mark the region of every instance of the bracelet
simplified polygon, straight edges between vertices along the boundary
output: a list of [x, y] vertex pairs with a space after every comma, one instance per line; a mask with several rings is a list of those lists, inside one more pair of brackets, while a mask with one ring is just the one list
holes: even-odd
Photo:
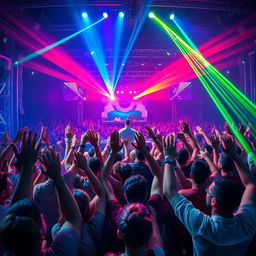
[[65, 142], [67, 143], [71, 143], [71, 140], [67, 138], [65, 138]]
[[83, 144], [81, 144], [77, 147], [85, 148], [86, 146]]
[[63, 184], [65, 183], [65, 180], [63, 176], [60, 177], [53, 181], [53, 183], [54, 185]]

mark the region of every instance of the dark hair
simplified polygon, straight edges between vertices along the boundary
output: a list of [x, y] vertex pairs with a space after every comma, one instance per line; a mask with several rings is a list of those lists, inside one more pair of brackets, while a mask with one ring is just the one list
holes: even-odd
[[235, 167], [234, 162], [230, 156], [225, 153], [222, 153], [219, 159], [219, 162], [222, 166], [222, 168], [225, 172], [225, 170], [228, 171], [232, 171]]
[[78, 189], [74, 189], [73, 192], [72, 192], [75, 199], [79, 208], [82, 219], [82, 221], [86, 222], [89, 221], [89, 201], [90, 197], [89, 196], [85, 191]]
[[217, 178], [216, 178], [214, 182], [214, 186], [212, 192], [213, 195], [216, 199], [220, 210], [227, 213], [232, 213], [236, 210], [240, 203], [242, 196], [243, 192], [243, 188], [238, 184], [231, 180], [227, 178], [221, 177]]
[[134, 202], [140, 202], [144, 203], [147, 199], [147, 182], [146, 180], [143, 176], [139, 175], [133, 175], [125, 181], [124, 188], [124, 192], [126, 196], [126, 198], [129, 203]]
[[123, 157], [122, 153], [120, 152], [118, 152], [115, 157], [114, 161], [113, 165], [114, 164], [119, 161], [122, 161]]
[[4, 173], [0, 173], [0, 194], [3, 190], [4, 192], [7, 188], [7, 187], [8, 181], [7, 183], [8, 174]]
[[92, 147], [88, 150], [88, 154], [91, 159], [94, 155], [95, 153], [95, 148], [93, 147]]
[[17, 216], [25, 217], [33, 219], [40, 227], [42, 227], [42, 223], [41, 214], [40, 210], [38, 206], [34, 201], [28, 199], [24, 199], [17, 202], [10, 207], [7, 212], [7, 215], [12, 214], [16, 215]]
[[125, 125], [127, 125], [127, 126], [131, 124], [131, 122], [128, 118], [126, 121], [125, 119]]
[[200, 184], [206, 181], [207, 179], [210, 175], [210, 169], [208, 165], [205, 161], [202, 160], [198, 160], [194, 162], [193, 163], [191, 166], [191, 173], [192, 179], [196, 182], [194, 183]]
[[153, 231], [152, 224], [152, 217], [147, 207], [140, 203], [132, 203], [123, 208], [119, 216], [118, 224], [118, 228], [121, 236], [127, 246], [134, 248], [138, 248], [146, 244], [149, 240], [151, 236]]
[[213, 147], [210, 145], [206, 144], [202, 146], [202, 150], [206, 149], [209, 154], [211, 154], [213, 151]]
[[179, 164], [186, 164], [186, 162], [187, 162], [189, 158], [189, 154], [187, 150], [184, 148], [180, 148], [180, 149], [177, 156], [177, 160]]
[[94, 174], [100, 171], [101, 165], [101, 163], [99, 159], [94, 157], [93, 157], [89, 159], [88, 162], [88, 166], [92, 171]]
[[10, 214], [5, 217], [2, 221], [0, 225], [0, 240], [6, 249], [7, 249], [16, 255], [24, 256], [25, 255], [39, 255], [41, 244], [41, 229], [39, 225], [31, 218], [26, 217], [22, 216], [18, 216], [14, 214]]
[[123, 182], [127, 180], [131, 175], [132, 177], [132, 170], [133, 170], [131, 165], [129, 164], [122, 164], [118, 167], [120, 168], [117, 168], [117, 172]]
[[140, 150], [136, 149], [135, 153], [136, 157], [139, 161], [141, 161], [145, 160], [145, 156], [144, 155]]

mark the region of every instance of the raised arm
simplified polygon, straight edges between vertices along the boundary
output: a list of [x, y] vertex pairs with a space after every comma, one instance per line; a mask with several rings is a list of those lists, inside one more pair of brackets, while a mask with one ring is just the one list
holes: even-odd
[[145, 130], [146, 130], [146, 134], [153, 140], [156, 146], [159, 151], [159, 152], [163, 153], [163, 146], [161, 140], [159, 140], [158, 136], [155, 135], [157, 134], [155, 134], [150, 126], [144, 126]]
[[245, 188], [241, 202], [241, 204], [248, 203], [252, 203], [256, 206], [256, 181], [254, 177], [247, 167], [244, 163], [240, 156], [237, 154], [236, 149], [236, 144], [233, 137], [229, 135], [223, 135], [222, 140], [222, 145], [223, 151], [227, 154], [232, 158], [234, 162], [242, 182], [244, 184]]
[[203, 136], [205, 141], [209, 146], [211, 142], [210, 143], [210, 138], [208, 136], [200, 126], [196, 126], [196, 128], [197, 132]]
[[64, 179], [61, 175], [61, 166], [60, 162], [59, 155], [55, 153], [54, 149], [50, 148], [41, 158], [40, 160], [44, 165], [46, 167], [45, 174], [46, 175], [53, 180], [57, 191], [58, 201], [61, 213], [65, 220], [65, 222], [62, 226], [62, 229], [66, 228], [73, 229], [80, 237], [81, 229], [81, 218], [79, 210], [76, 202], [71, 192], [65, 183]]
[[19, 153], [17, 147], [13, 144], [13, 148], [15, 155], [17, 159], [21, 164], [22, 166], [20, 175], [18, 183], [13, 195], [11, 202], [11, 205], [20, 200], [28, 198], [31, 199], [32, 197], [32, 175], [35, 162], [36, 163], [41, 145], [40, 143], [36, 143], [37, 133], [33, 134], [33, 132], [29, 130], [28, 137], [26, 132], [23, 133], [23, 136], [21, 150]]
[[200, 150], [200, 153], [198, 154], [200, 158], [205, 160], [209, 166], [211, 172], [211, 176], [220, 176], [220, 170], [218, 168], [213, 162], [207, 150], [205, 148], [204, 150]]
[[99, 159], [101, 163], [101, 168], [104, 164], [104, 160], [102, 155], [101, 152], [99, 145], [100, 141], [99, 142], [99, 138], [96, 133], [91, 130], [88, 130], [87, 133], [87, 137], [92, 146], [94, 147], [97, 158]]
[[175, 159], [177, 154], [176, 151], [176, 137], [172, 135], [169, 135], [163, 140], [164, 144], [164, 153], [166, 161], [165, 162], [164, 172], [163, 191], [164, 195], [168, 200], [171, 204], [172, 197], [177, 194], [176, 181], [175, 170], [174, 170], [176, 163]]
[[65, 153], [63, 161], [65, 161], [66, 158], [70, 149], [71, 145], [71, 140], [73, 136], [73, 132], [71, 127], [69, 123], [65, 128]]
[[197, 159], [197, 155], [199, 151], [199, 147], [194, 137], [191, 133], [191, 132], [187, 123], [183, 121], [180, 122], [181, 126], [181, 130], [186, 136], [189, 141], [190, 144], [193, 150], [193, 152], [191, 158], [192, 161]]
[[150, 169], [153, 176], [157, 178], [157, 182], [155, 182], [151, 185], [155, 185], [151, 187], [151, 195], [155, 194], [159, 194], [161, 196], [163, 195], [162, 191], [163, 175], [161, 170], [158, 164], [150, 153], [147, 149], [145, 139], [142, 133], [136, 132], [135, 136], [134, 137], [136, 144], [132, 143], [133, 146], [137, 149], [142, 152], [146, 159], [148, 163]]
[[110, 140], [110, 148], [111, 150], [105, 163], [100, 174], [100, 178], [103, 184], [107, 194], [107, 198], [108, 200], [112, 200], [116, 199], [114, 193], [113, 189], [109, 181], [109, 178], [113, 164], [116, 154], [121, 150], [122, 146], [122, 144], [120, 145], [119, 137], [119, 133], [115, 130], [111, 133]]
[[94, 191], [99, 198], [98, 205], [97, 203], [96, 211], [99, 211], [105, 214], [106, 199], [106, 195], [104, 187], [100, 182], [98, 179], [90, 169], [87, 164], [86, 158], [79, 152], [75, 152], [74, 156], [75, 158], [75, 163], [78, 168], [84, 171], [88, 178], [91, 184]]

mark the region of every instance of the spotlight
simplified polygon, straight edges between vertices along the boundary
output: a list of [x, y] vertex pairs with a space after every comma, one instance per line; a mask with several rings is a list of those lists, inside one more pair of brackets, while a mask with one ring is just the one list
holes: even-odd
[[124, 12], [119, 12], [119, 17], [122, 18], [124, 17]]
[[113, 95], [111, 95], [110, 98], [111, 101], [115, 101], [115, 96]]
[[89, 15], [85, 12], [81, 12], [83, 13], [81, 14], [83, 18], [87, 18], [88, 16]]
[[82, 99], [85, 101], [88, 99], [85, 97]]
[[121, 94], [124, 94], [124, 91], [121, 91]]
[[155, 16], [153, 12], [150, 12], [148, 16], [149, 18], [153, 18]]
[[129, 91], [129, 94], [132, 94], [132, 91]]
[[175, 18], [175, 15], [172, 13], [169, 18], [172, 20]]
[[93, 51], [92, 50], [90, 54], [93, 55], [96, 53]]
[[119, 91], [115, 92], [118, 94], [119, 94]]
[[138, 93], [136, 92], [138, 91], [134, 91], [134, 94]]
[[108, 18], [108, 13], [106, 12], [104, 12], [103, 15], [104, 18]]

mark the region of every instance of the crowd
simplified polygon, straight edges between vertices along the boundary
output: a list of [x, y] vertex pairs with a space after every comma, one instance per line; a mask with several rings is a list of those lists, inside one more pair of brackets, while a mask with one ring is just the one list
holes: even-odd
[[[78, 122], [73, 124], [73, 128], [74, 132], [78, 136], [88, 129], [91, 129], [95, 131], [100, 134], [102, 140], [106, 140], [112, 131], [121, 129], [123, 122], [107, 122], [99, 120], [100, 121], [86, 120], [82, 121], [84, 122]], [[168, 135], [170, 131], [177, 133], [179, 132], [179, 121], [174, 122], [170, 122], [166, 121], [167, 122], [133, 122], [133, 127], [136, 131], [143, 132], [145, 123], [152, 128], [157, 130], [157, 132], [164, 136]], [[53, 144], [59, 141], [64, 142], [64, 135], [63, 131], [68, 124], [68, 122], [61, 121], [55, 122], [47, 124], [49, 138]], [[213, 122], [203, 122], [197, 123], [190, 122], [191, 129], [198, 134], [200, 133], [196, 130], [196, 126], [200, 126], [207, 134], [212, 134], [215, 128], [221, 129], [221, 126], [216, 127], [216, 124]], [[34, 131], [40, 133], [41, 128], [43, 125], [43, 123], [37, 123], [36, 125], [28, 126]]]
[[[124, 128], [109, 126], [105, 129], [103, 123], [87, 121], [78, 125], [70, 125], [56, 124], [47, 128], [35, 126], [33, 130], [21, 127], [13, 141], [6, 132], [1, 142], [0, 157], [0, 255], [30, 256], [47, 255], [70, 256], [74, 255], [141, 256], [151, 255], [160, 256], [218, 256], [227, 255], [231, 256], [256, 255], [256, 164], [255, 143], [253, 135], [253, 127], [240, 125], [238, 129], [240, 139], [233, 135], [234, 129], [225, 124], [223, 129], [218, 129], [212, 124], [189, 125], [186, 121], [164, 124], [150, 123], [143, 127], [131, 124], [130, 120], [126, 120]], [[107, 142], [104, 148], [100, 147], [102, 138], [106, 138]], [[65, 146], [61, 142], [63, 137]], [[150, 140], [150, 145], [145, 141]]]

